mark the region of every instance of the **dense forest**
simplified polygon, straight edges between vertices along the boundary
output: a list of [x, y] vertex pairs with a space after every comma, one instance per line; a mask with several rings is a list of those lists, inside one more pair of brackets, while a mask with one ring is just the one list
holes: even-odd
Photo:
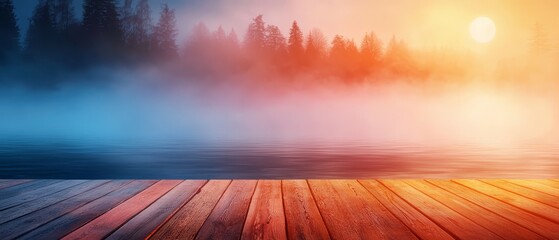
[[294, 20], [287, 35], [283, 34], [278, 26], [266, 23], [262, 14], [253, 18], [241, 40], [234, 29], [227, 31], [220, 27], [212, 31], [203, 23], [197, 23], [183, 43], [178, 42], [175, 12], [163, 3], [157, 20], [152, 19], [151, 10], [147, 0], [126, 0], [121, 4], [114, 0], [85, 0], [83, 4], [83, 15], [80, 21], [75, 15], [71, 0], [39, 0], [29, 21], [29, 28], [25, 34], [21, 33], [17, 23], [12, 0], [0, 0], [0, 71], [23, 72], [33, 81], [38, 81], [32, 73], [40, 74], [79, 71], [95, 67], [137, 68], [148, 65], [164, 69], [168, 73], [195, 79], [191, 77], [207, 77], [216, 79], [233, 74], [254, 74], [259, 77], [277, 76], [286, 78], [300, 75], [324, 78], [332, 77], [344, 81], [377, 81], [386, 76], [393, 76], [425, 79], [434, 75], [463, 75], [471, 62], [469, 57], [440, 50], [420, 51], [409, 48], [405, 42], [393, 37], [385, 44], [372, 32], [366, 33], [360, 42], [336, 34], [330, 41], [319, 29], [303, 30]]

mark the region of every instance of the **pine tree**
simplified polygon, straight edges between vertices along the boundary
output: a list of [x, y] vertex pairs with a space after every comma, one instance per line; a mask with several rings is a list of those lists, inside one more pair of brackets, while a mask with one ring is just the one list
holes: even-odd
[[151, 39], [150, 38], [152, 27], [150, 12], [150, 8], [147, 0], [140, 0], [137, 5], [135, 11], [133, 18], [131, 32], [128, 40], [128, 44], [132, 51], [132, 54], [141, 58], [145, 58], [149, 55]]
[[72, 5], [72, 0], [57, 0], [53, 2], [53, 13], [56, 26], [60, 33], [71, 31], [71, 29], [76, 27], [77, 21], [74, 14], [74, 9]]
[[154, 49], [154, 53], [164, 59], [173, 59], [178, 57], [176, 41], [176, 35], [177, 35], [175, 14], [174, 11], [169, 8], [167, 4], [164, 4], [161, 12], [159, 21], [157, 25], [155, 26], [153, 35], [154, 43], [153, 45]]
[[377, 38], [375, 34], [371, 32], [365, 35], [361, 43], [360, 49], [360, 53], [362, 58], [363, 63], [369, 66], [371, 66], [377, 64], [381, 60], [382, 54], [382, 45], [381, 41]]
[[119, 14], [116, 8], [115, 0], [84, 0], [83, 11], [83, 47], [89, 50], [88, 55], [95, 60], [113, 61], [121, 55], [124, 44], [124, 38], [122, 30], [122, 26], [119, 18]]
[[266, 28], [265, 42], [264, 40], [266, 49], [273, 53], [281, 53], [285, 51], [286, 49], [286, 40], [284, 36], [282, 34], [278, 26], [270, 25]]
[[246, 34], [244, 43], [247, 48], [251, 50], [258, 51], [262, 50], [264, 48], [265, 34], [265, 23], [263, 19], [263, 15], [259, 15], [255, 18], [254, 18], [252, 23], [250, 23]]
[[11, 60], [16, 56], [19, 51], [20, 47], [19, 42], [20, 34], [19, 29], [17, 25], [16, 18], [13, 5], [12, 0], [0, 0], [0, 64], [7, 62]]
[[134, 18], [133, 4], [133, 0], [124, 0], [124, 3], [120, 10], [121, 21], [122, 25], [122, 29], [124, 41], [127, 43], [130, 41], [130, 36], [132, 33]]
[[332, 42], [332, 46], [330, 52], [330, 57], [334, 59], [335, 61], [339, 59], [340, 60], [342, 60], [344, 57], [346, 53], [346, 43], [344, 39], [341, 35], [335, 35], [335, 36]]
[[304, 51], [303, 42], [303, 34], [296, 21], [294, 21], [290, 30], [289, 38], [288, 43], [288, 49], [289, 53], [295, 57], [301, 57]]
[[213, 34], [214, 41], [215, 41], [219, 44], [225, 44], [227, 37], [224, 30], [223, 29], [221, 25], [220, 25], [216, 31]]
[[305, 48], [307, 59], [310, 62], [314, 62], [320, 59], [321, 58], [323, 58], [326, 52], [327, 44], [326, 39], [322, 32], [318, 29], [314, 29], [310, 31], [306, 40]]
[[231, 30], [228, 35], [227, 38], [229, 46], [233, 48], [239, 48], [239, 40], [237, 35], [234, 29], [231, 29]]
[[53, 12], [51, 8], [51, 4], [47, 1], [40, 1], [35, 8], [32, 17], [31, 16], [29, 27], [26, 35], [25, 46], [25, 54], [26, 56], [36, 60], [40, 59], [51, 58], [56, 51], [55, 47], [57, 46], [58, 34], [55, 23]]

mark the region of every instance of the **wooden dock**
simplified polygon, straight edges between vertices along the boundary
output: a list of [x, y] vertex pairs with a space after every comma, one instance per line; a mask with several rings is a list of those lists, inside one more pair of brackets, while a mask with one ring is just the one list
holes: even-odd
[[225, 239], [493, 239], [559, 239], [559, 180], [464, 180], [199, 180], [0, 180], [0, 239]]

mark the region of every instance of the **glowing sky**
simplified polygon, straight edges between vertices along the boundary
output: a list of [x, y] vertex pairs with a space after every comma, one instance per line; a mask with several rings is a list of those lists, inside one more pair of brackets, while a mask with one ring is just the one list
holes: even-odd
[[[487, 16], [494, 20], [497, 27], [497, 34], [494, 43], [484, 47], [501, 53], [513, 50], [524, 51], [529, 43], [531, 31], [535, 23], [540, 23], [548, 33], [551, 45], [556, 48], [559, 44], [557, 27], [553, 26], [559, 5], [559, 1], [549, 0], [457, 0], [453, 1], [441, 0], [318, 0], [238, 0], [234, 1], [222, 0], [209, 1], [197, 0], [150, 0], [155, 19], [161, 3], [166, 2], [176, 9], [182, 38], [194, 24], [202, 21], [212, 28], [222, 25], [226, 29], [235, 28], [239, 36], [242, 37], [251, 18], [262, 13], [268, 23], [278, 25], [285, 34], [293, 20], [298, 20], [302, 28], [307, 31], [314, 27], [322, 29], [330, 39], [335, 34], [341, 34], [359, 42], [364, 32], [373, 31], [385, 40], [394, 34], [407, 40], [411, 45], [425, 48], [438, 47], [454, 49], [475, 49], [480, 48], [468, 35], [468, 25], [477, 16]], [[16, 0], [15, 4], [19, 20], [23, 30], [26, 29], [27, 21], [36, 2], [35, 0]], [[81, 0], [75, 0], [76, 11], [81, 12]]]

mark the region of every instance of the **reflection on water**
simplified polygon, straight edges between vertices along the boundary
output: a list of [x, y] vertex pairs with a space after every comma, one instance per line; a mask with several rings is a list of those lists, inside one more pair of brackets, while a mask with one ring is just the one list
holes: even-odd
[[48, 143], [44, 141], [1, 141], [0, 146], [0, 178], [69, 178], [92, 179], [147, 179], [248, 178], [555, 178], [559, 177], [559, 145], [526, 145], [520, 148], [485, 148], [468, 145], [432, 147], [389, 144], [383, 145], [369, 145], [357, 142], [339, 144], [329, 143], [262, 143], [250, 144], [228, 143], [205, 143], [186, 141], [158, 142], [156, 143], [96, 144], [84, 145], [69, 141], [55, 141]]

